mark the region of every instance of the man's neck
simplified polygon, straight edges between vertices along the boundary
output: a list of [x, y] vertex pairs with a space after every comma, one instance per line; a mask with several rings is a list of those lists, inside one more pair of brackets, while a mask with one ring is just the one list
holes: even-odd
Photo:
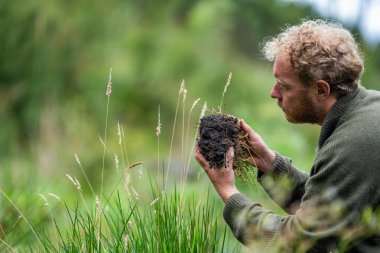
[[318, 125], [322, 126], [323, 123], [326, 118], [328, 113], [336, 102], [338, 101], [336, 97], [334, 96], [330, 96], [325, 102], [324, 100], [324, 104], [321, 105], [321, 110], [320, 119], [318, 123]]

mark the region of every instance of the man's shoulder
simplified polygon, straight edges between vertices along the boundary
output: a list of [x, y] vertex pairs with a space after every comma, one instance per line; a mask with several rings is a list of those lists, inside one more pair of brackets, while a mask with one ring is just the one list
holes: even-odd
[[378, 149], [380, 146], [380, 91], [368, 90], [364, 88], [360, 88], [358, 95], [353, 100], [340, 118], [338, 124], [325, 144], [326, 146], [335, 150], [344, 151], [349, 156], [354, 154], [358, 155], [365, 151], [375, 152], [374, 149]]
[[341, 119], [341, 124], [353, 131], [358, 131], [362, 133], [366, 133], [369, 131], [373, 131], [377, 132], [380, 128], [380, 92], [373, 90], [368, 90], [364, 88], [361, 88], [358, 95], [354, 100], [351, 106], [347, 109], [345, 113]]
[[357, 102], [359, 102], [359, 105], [369, 107], [375, 107], [380, 105], [380, 91], [371, 89], [366, 89], [365, 87], [361, 87], [360, 86], [358, 95], [356, 98]]

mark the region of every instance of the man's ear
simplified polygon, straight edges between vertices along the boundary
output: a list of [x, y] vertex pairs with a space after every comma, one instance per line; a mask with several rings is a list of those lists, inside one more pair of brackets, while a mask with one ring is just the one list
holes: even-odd
[[330, 95], [331, 93], [330, 86], [326, 81], [322, 80], [318, 80], [316, 83], [316, 87], [317, 97], [321, 99], [327, 99]]

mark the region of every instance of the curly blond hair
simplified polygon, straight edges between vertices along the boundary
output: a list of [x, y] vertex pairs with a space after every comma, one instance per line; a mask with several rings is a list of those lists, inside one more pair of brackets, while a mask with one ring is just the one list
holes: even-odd
[[268, 40], [264, 45], [262, 51], [265, 57], [270, 61], [274, 61], [278, 55], [285, 55], [290, 57], [291, 66], [305, 86], [317, 80], [324, 80], [330, 84], [330, 88], [333, 94], [340, 96], [355, 90], [360, 84], [360, 78], [364, 69], [364, 65], [360, 50], [358, 45], [350, 32], [337, 23], [320, 20], [308, 20], [300, 23], [299, 25], [288, 27], [281, 33], [275, 37]]

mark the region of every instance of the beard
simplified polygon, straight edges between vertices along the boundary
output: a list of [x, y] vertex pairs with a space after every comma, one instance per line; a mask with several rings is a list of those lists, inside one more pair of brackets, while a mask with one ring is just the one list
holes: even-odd
[[300, 95], [300, 96], [299, 100], [294, 104], [290, 107], [281, 107], [284, 113], [287, 120], [291, 123], [309, 123], [314, 124], [319, 122], [320, 108], [315, 104], [313, 102], [309, 95], [305, 92]]

